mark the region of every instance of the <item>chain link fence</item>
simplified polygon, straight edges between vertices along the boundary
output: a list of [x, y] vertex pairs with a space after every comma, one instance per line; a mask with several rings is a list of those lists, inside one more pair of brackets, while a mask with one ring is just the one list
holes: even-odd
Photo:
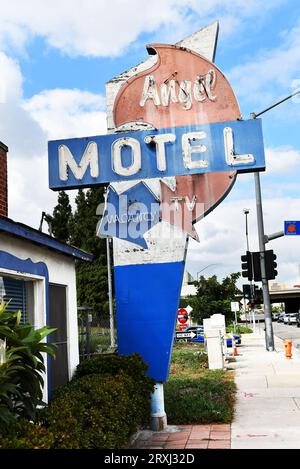
[[107, 353], [116, 351], [117, 345], [116, 332], [114, 328], [112, 338], [111, 331], [110, 318], [106, 316], [94, 318], [92, 314], [92, 308], [87, 306], [78, 308], [78, 320], [79, 342], [79, 348], [80, 360], [88, 359], [96, 355], [103, 353]]

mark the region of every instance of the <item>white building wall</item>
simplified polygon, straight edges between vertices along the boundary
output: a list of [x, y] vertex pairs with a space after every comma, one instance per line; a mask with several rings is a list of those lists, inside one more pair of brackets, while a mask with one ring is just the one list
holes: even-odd
[[[23, 260], [30, 258], [34, 263], [39, 262], [44, 262], [47, 266], [49, 274], [49, 282], [52, 283], [66, 286], [67, 304], [67, 328], [69, 372], [69, 380], [71, 377], [79, 361], [78, 333], [77, 316], [77, 301], [76, 286], [75, 263], [73, 258], [27, 241], [20, 239], [1, 233], [0, 238], [0, 250], [7, 252]], [[46, 313], [44, 308], [42, 314], [34, 319], [36, 327], [41, 327], [46, 325]], [[42, 304], [40, 289], [35, 293], [39, 296], [38, 305]]]

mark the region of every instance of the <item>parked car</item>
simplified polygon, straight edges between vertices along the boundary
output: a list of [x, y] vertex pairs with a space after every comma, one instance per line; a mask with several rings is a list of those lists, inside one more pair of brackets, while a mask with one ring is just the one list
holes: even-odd
[[300, 328], [300, 309], [297, 314], [296, 323], [298, 328], [299, 326]]
[[272, 320], [274, 321], [278, 321], [279, 317], [280, 317], [280, 313], [278, 312], [272, 312]]
[[289, 325], [296, 324], [297, 324], [297, 319], [298, 313], [291, 313], [290, 315], [289, 313], [288, 323]]
[[286, 313], [284, 317], [283, 322], [284, 324], [288, 324], [289, 323], [289, 319], [290, 313]]
[[284, 322], [285, 312], [284, 312], [280, 313], [280, 314], [278, 318], [277, 322]]
[[[189, 339], [189, 341], [194, 342], [204, 343], [205, 342], [204, 331], [204, 327], [202, 326], [191, 326], [186, 328], [183, 332], [190, 332], [192, 331], [197, 333], [197, 337], [195, 337], [191, 339]], [[241, 343], [241, 335], [237, 334], [233, 334], [235, 341], [236, 345], [240, 345]], [[231, 336], [230, 338], [228, 333], [227, 336], [226, 342], [228, 347], [232, 347], [232, 341]]]
[[[184, 329], [181, 331], [180, 332], [188, 333], [189, 332], [193, 332], [198, 335], [196, 336], [194, 336], [193, 339], [196, 339], [200, 333], [201, 334], [203, 335], [204, 331], [204, 326], [202, 325], [196, 325], [194, 326], [189, 326]], [[188, 342], [192, 340], [190, 337], [181, 339], [176, 338], [176, 333], [175, 336], [175, 341], [183, 341]]]

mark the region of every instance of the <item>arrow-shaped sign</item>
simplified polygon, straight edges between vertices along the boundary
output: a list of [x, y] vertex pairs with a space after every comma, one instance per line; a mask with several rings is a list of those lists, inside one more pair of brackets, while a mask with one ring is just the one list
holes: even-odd
[[176, 332], [176, 339], [189, 338], [193, 339], [194, 338], [198, 335], [192, 331], [190, 332]]

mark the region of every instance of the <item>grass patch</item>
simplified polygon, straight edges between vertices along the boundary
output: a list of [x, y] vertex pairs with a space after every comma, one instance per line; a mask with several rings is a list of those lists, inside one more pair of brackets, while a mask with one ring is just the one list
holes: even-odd
[[[246, 326], [243, 326], [238, 324], [237, 326], [236, 324], [236, 333], [239, 334], [244, 334], [253, 333], [253, 330], [250, 328]], [[232, 333], [234, 333], [234, 326], [230, 326], [226, 328], [227, 332]]]
[[165, 402], [165, 406], [169, 424], [191, 424], [214, 423], [230, 423], [233, 417], [234, 409], [235, 393], [236, 389], [232, 372], [224, 370], [209, 370], [208, 367], [207, 355], [204, 349], [199, 349], [199, 343], [195, 347], [191, 347], [192, 344], [186, 344], [186, 347], [174, 347], [173, 352], [169, 380], [164, 386]]
[[170, 378], [177, 377], [199, 377], [208, 366], [207, 355], [203, 348], [202, 350], [186, 347], [188, 348], [173, 350], [172, 358], [172, 362], [170, 372]]

